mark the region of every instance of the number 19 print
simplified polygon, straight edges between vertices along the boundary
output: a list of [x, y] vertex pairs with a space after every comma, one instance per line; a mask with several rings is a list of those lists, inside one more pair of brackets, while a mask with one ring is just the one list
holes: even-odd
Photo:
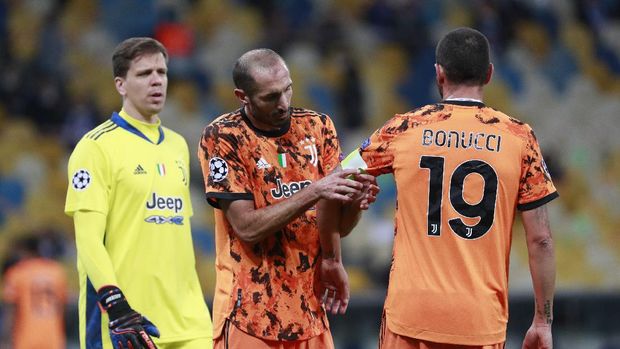
[[[463, 163], [456, 168], [450, 177], [449, 196], [450, 203], [457, 213], [465, 217], [474, 218], [479, 217], [479, 222], [472, 226], [466, 225], [460, 217], [449, 219], [448, 223], [453, 232], [464, 239], [476, 239], [487, 233], [493, 224], [495, 213], [495, 206], [497, 195], [498, 178], [494, 169], [488, 164], [481, 160], [470, 160]], [[427, 235], [432, 236], [441, 236], [441, 211], [443, 195], [444, 158], [435, 156], [422, 156], [420, 160], [420, 167], [429, 169], [429, 193], [427, 222], [428, 226]], [[482, 199], [477, 204], [470, 204], [464, 198], [464, 188], [465, 178], [472, 173], [478, 173], [483, 179], [484, 183]]]

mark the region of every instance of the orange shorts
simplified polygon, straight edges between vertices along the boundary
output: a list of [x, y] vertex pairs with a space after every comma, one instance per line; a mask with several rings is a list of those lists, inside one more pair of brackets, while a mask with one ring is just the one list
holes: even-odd
[[500, 343], [489, 345], [475, 346], [439, 343], [421, 340], [393, 333], [387, 326], [385, 317], [384, 315], [381, 325], [379, 343], [379, 349], [390, 349], [394, 348], [401, 349], [504, 349], [504, 343]]
[[241, 349], [245, 348], [260, 349], [334, 349], [333, 340], [329, 329], [318, 336], [306, 340], [292, 341], [274, 341], [261, 339], [248, 334], [239, 329], [228, 321], [225, 325], [224, 333], [214, 340], [214, 349]]

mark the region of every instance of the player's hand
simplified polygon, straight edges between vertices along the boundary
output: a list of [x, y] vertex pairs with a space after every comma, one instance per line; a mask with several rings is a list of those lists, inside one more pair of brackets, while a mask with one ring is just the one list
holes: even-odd
[[155, 349], [157, 348], [150, 336], [159, 337], [160, 333], [156, 326], [145, 317], [132, 309], [119, 288], [114, 286], [106, 286], [99, 290], [98, 294], [100, 303], [104, 310], [108, 311], [109, 323], [109, 330], [110, 336], [114, 349]]
[[362, 210], [367, 210], [369, 207], [369, 205], [376, 201], [377, 195], [379, 193], [380, 189], [377, 184], [376, 177], [366, 173], [357, 173], [348, 177], [362, 184], [363, 186], [359, 194], [352, 196], [353, 201], [350, 204], [358, 207]]
[[319, 268], [320, 278], [320, 290], [321, 300], [325, 307], [325, 310], [334, 314], [344, 314], [348, 306], [350, 296], [349, 291], [349, 283], [347, 274], [341, 261], [338, 261], [332, 258], [321, 258], [321, 263]]
[[111, 340], [115, 349], [135, 349], [140, 348], [153, 349], [157, 348], [150, 336], [159, 337], [159, 330], [147, 318], [134, 311], [131, 313], [109, 323], [109, 327]]
[[552, 333], [550, 324], [539, 324], [533, 323], [528, 330], [525, 336], [523, 343], [522, 349], [553, 349]]
[[363, 189], [363, 184], [353, 179], [346, 178], [349, 176], [359, 174], [359, 170], [355, 169], [340, 170], [339, 169], [320, 179], [312, 184], [314, 187], [316, 192], [321, 199], [334, 200], [346, 203], [352, 202], [354, 197], [360, 194]]

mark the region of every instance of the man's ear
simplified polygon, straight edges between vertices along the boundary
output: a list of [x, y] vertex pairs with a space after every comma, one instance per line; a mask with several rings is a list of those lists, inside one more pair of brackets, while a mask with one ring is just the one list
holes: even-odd
[[115, 86], [119, 94], [124, 97], [126, 94], [125, 83], [125, 79], [124, 79], [120, 77], [115, 77], [114, 80]]
[[236, 88], [235, 90], [234, 88], [234, 93], [237, 98], [244, 106], [250, 103], [249, 98], [249, 97], [245, 92], [244, 90]]
[[494, 71], [494, 67], [492, 63], [489, 63], [489, 68], [488, 66], [486, 78], [484, 84], [484, 85], [488, 84], [491, 80]]
[[436, 81], [438, 86], [442, 86], [445, 83], [446, 79], [445, 71], [443, 67], [440, 64], [436, 63], [433, 65], [435, 66], [436, 76]]

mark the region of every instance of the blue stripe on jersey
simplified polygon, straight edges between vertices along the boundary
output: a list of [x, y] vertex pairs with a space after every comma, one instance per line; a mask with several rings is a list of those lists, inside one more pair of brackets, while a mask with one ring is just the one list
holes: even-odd
[[87, 277], [86, 304], [86, 331], [85, 336], [86, 348], [93, 349], [102, 349], [103, 347], [101, 329], [101, 311], [98, 305], [98, 298], [96, 290], [89, 279]]
[[[122, 128], [128, 131], [141, 137], [149, 142], [154, 143], [140, 131], [126, 121], [115, 112], [112, 114], [111, 121], [113, 122]], [[163, 129], [160, 125], [159, 130], [159, 138], [156, 144], [160, 144], [164, 139], [164, 134]]]

